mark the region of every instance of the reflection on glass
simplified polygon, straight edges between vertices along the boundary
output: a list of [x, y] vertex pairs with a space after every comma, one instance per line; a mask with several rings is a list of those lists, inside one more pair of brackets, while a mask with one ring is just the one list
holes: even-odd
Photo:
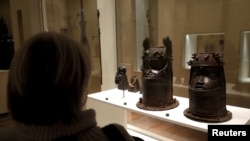
[[143, 40], [147, 37], [149, 37], [149, 30], [148, 11], [149, 7], [148, 2], [147, 0], [137, 0], [135, 1], [136, 19], [136, 46], [137, 46], [136, 50], [137, 54], [136, 63], [138, 64], [136, 69], [139, 71], [140, 71], [142, 62], [141, 55], [142, 57], [141, 53], [143, 52], [143, 48], [142, 46]]
[[93, 92], [100, 91], [101, 87], [102, 79], [101, 68], [100, 44], [100, 35], [98, 30], [99, 26], [99, 14], [97, 8], [97, 0], [90, 0], [92, 1], [86, 0], [43, 0], [42, 7], [43, 11], [44, 29], [46, 31], [52, 31], [66, 34], [79, 41], [86, 47], [89, 49], [91, 59], [92, 63], [92, 72], [91, 77], [95, 78], [92, 79], [89, 92], [92, 93]]
[[249, 47], [250, 43], [250, 31], [244, 31], [243, 33], [242, 31], [241, 37], [242, 41], [241, 39], [241, 49], [240, 60], [239, 81], [243, 83], [249, 83], [250, 81], [250, 51]]
[[224, 51], [224, 33], [204, 33], [202, 34], [186, 34], [185, 38], [184, 53], [183, 67], [186, 69], [190, 69], [190, 67], [187, 63], [191, 58], [193, 53], [220, 53], [223, 59]]

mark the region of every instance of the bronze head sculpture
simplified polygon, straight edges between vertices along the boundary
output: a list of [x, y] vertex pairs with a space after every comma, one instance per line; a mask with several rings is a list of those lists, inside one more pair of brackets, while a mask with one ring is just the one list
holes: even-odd
[[164, 46], [154, 47], [150, 47], [150, 45], [149, 38], [145, 38], [143, 42], [143, 53], [142, 57], [143, 63], [141, 69], [142, 73], [141, 82], [142, 83], [141, 88], [141, 92], [143, 96], [139, 101], [137, 104], [137, 107], [148, 110], [165, 110], [174, 108], [178, 106], [179, 104], [177, 100], [173, 98], [173, 89], [172, 82], [173, 84], [172, 59], [172, 42], [169, 37], [165, 37], [164, 39], [163, 37], [163, 42]]
[[231, 119], [231, 114], [226, 108], [226, 84], [223, 65], [225, 65], [220, 55], [216, 53], [201, 53], [197, 54], [193, 54], [192, 59], [187, 63], [191, 66], [189, 82], [189, 108], [183, 113], [188, 117], [194, 119], [203, 121], [216, 122], [220, 122], [225, 121]]

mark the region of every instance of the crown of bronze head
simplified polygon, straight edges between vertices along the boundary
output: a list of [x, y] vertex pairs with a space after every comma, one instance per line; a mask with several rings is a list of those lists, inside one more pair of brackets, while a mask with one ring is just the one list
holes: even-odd
[[218, 53], [201, 53], [197, 54], [196, 53], [192, 54], [192, 61], [191, 59], [188, 63], [188, 65], [193, 66], [218, 66], [222, 65], [220, 66], [224, 65], [224, 63], [221, 57]]

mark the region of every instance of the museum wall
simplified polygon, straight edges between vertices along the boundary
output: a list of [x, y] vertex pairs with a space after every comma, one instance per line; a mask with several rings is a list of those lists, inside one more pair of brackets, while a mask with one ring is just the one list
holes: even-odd
[[101, 46], [101, 55], [102, 81], [101, 90], [105, 90], [112, 89], [116, 87], [116, 86], [115, 82], [114, 84], [115, 74], [117, 70], [117, 50], [116, 29], [116, 17], [115, 4], [116, 0], [97, 0], [97, 7], [100, 11], [100, 32], [101, 38], [100, 42]]
[[[227, 104], [250, 108], [250, 83], [243, 83], [239, 81], [239, 73], [241, 38], [241, 32], [243, 31], [250, 30], [250, 23], [248, 6], [250, 5], [250, 1], [246, 0], [239, 1], [229, 0], [204, 0], [206, 1], [194, 0], [187, 1], [179, 0], [154, 0], [154, 4], [156, 3], [157, 10], [153, 10], [150, 14], [155, 16], [151, 19], [158, 21], [154, 21], [154, 27], [151, 36], [157, 36], [157, 45], [159, 46], [163, 45], [161, 40], [168, 35], [172, 41], [173, 59], [173, 74], [175, 82], [174, 83], [174, 95], [188, 97], [188, 87], [190, 70], [183, 67], [184, 55], [185, 38], [186, 34], [218, 33], [225, 33], [224, 38], [224, 69], [226, 77], [227, 89]], [[140, 71], [135, 69], [137, 65], [134, 59], [136, 55], [135, 32], [135, 13], [128, 12], [128, 10], [133, 12], [135, 5], [131, 0], [125, 1], [120, 1], [120, 25], [119, 23], [120, 31], [119, 35], [120, 39], [120, 44], [117, 48], [122, 48], [120, 54], [121, 59], [118, 64], [128, 66], [127, 70], [129, 79], [133, 73], [141, 75]], [[141, 49], [142, 47], [142, 41], [141, 43]]]
[[23, 42], [25, 40], [31, 36], [32, 35], [38, 32], [43, 30], [42, 19], [40, 13], [40, 1], [38, 0], [25, 0], [25, 3], [24, 1], [16, 0], [10, 0], [11, 24], [12, 22], [13, 37], [16, 50]]
[[[240, 32], [244, 30], [248, 30], [250, 26], [248, 11], [244, 11], [250, 3], [249, 1], [244, 0], [240, 2], [238, 1], [206, 1], [208, 2], [200, 1], [196, 1], [195, 5], [190, 5], [182, 1], [171, 1], [159, 0], [159, 17], [163, 17], [159, 23], [159, 29], [161, 29], [161, 32], [159, 32], [159, 37], [163, 37], [167, 35], [170, 36], [173, 41], [173, 45], [174, 63], [174, 70], [177, 80], [182, 77], [188, 79], [189, 70], [185, 70], [180, 67], [182, 63], [181, 57], [177, 57], [177, 54], [181, 53], [184, 45], [183, 39], [185, 34], [190, 33], [206, 33], [221, 32], [225, 32], [225, 51], [224, 55], [225, 65], [225, 73], [227, 77], [227, 82], [237, 84], [238, 78], [238, 70], [237, 70], [239, 62], [240, 36]], [[159, 38], [159, 44], [162, 40]], [[185, 84], [189, 83], [185, 80]]]
[[[199, 1], [195, 0], [187, 2], [181, 1], [171, 1], [159, 0], [159, 17], [168, 17], [166, 18], [160, 18], [159, 27], [158, 31], [160, 28], [159, 37], [162, 37], [168, 35], [173, 41], [173, 56], [174, 60], [173, 64], [173, 71], [177, 81], [176, 83], [184, 77], [184, 85], [188, 85], [189, 74], [189, 70], [183, 69], [181, 63], [182, 65], [182, 57], [179, 57], [183, 51], [184, 41], [184, 35], [188, 33], [212, 33], [225, 32], [224, 47], [225, 45], [224, 56], [224, 61], [225, 63], [224, 68], [227, 84], [227, 94], [228, 99], [227, 100], [229, 104], [237, 105], [246, 107], [250, 107], [249, 101], [250, 91], [250, 84], [239, 83], [238, 79], [239, 75], [239, 67], [240, 39], [240, 35], [241, 31], [248, 30], [250, 29], [250, 23], [248, 14], [247, 7], [250, 3], [250, 1], [244, 0], [239, 2], [239, 1], [228, 0], [228, 1], [215, 0], [211, 1]], [[175, 94], [178, 94], [177, 90]]]
[[135, 59], [136, 52], [135, 54], [136, 41], [136, 37], [135, 21], [135, 7], [134, 0], [125, 0], [127, 1], [121, 0], [117, 0], [116, 3], [116, 12], [118, 16], [116, 16], [117, 20], [116, 19], [117, 29], [117, 33], [121, 33], [122, 34], [117, 34], [117, 47], [118, 53], [117, 58], [118, 62], [118, 66], [126, 66], [127, 70], [128, 70], [127, 73], [128, 76], [132, 76], [132, 70], [136, 69], [135, 68], [134, 64], [130, 62], [133, 62], [137, 61]]

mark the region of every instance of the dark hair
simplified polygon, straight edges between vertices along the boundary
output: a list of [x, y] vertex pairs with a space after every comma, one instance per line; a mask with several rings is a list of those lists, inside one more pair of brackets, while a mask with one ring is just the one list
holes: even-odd
[[91, 68], [89, 55], [86, 49], [79, 43], [66, 35], [52, 32], [43, 32], [35, 35], [25, 42], [23, 46], [18, 49], [12, 61], [9, 73], [7, 92], [8, 94], [8, 107], [14, 119], [20, 122], [23, 122], [27, 124], [49, 124], [49, 123], [61, 120], [67, 120], [71, 118], [77, 118], [82, 108], [86, 101], [87, 89], [90, 77]]

